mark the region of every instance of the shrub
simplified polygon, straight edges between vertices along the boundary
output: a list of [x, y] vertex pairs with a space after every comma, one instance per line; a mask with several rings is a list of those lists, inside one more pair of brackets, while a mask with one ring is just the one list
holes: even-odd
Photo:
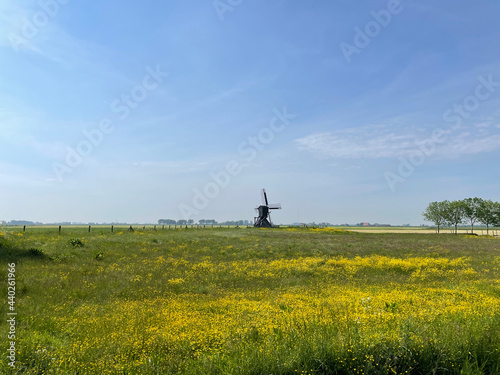
[[45, 256], [44, 250], [43, 249], [31, 248], [28, 250], [28, 254], [33, 257], [41, 257]]
[[73, 238], [69, 240], [68, 239], [68, 244], [72, 245], [74, 247], [83, 247], [84, 245], [83, 241], [79, 238]]

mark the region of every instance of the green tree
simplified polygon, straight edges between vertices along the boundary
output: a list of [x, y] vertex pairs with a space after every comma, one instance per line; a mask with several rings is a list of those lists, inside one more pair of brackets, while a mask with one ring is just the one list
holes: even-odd
[[494, 227], [500, 227], [500, 203], [498, 202], [494, 202], [494, 219], [492, 223]]
[[464, 206], [463, 201], [453, 201], [449, 203], [445, 214], [446, 222], [451, 225], [454, 226], [455, 230], [455, 235], [457, 232], [457, 228], [458, 224], [460, 224], [464, 222]]
[[483, 201], [481, 198], [474, 197], [476, 198], [468, 198], [461, 201], [463, 208], [463, 215], [464, 219], [470, 223], [471, 227], [471, 233], [473, 233], [474, 228], [474, 224], [478, 221], [480, 213], [480, 208]]
[[487, 234], [489, 234], [489, 226], [492, 225], [496, 226], [500, 225], [500, 202], [494, 202], [490, 200], [482, 200], [479, 206], [478, 211], [478, 220], [487, 226]]
[[160, 219], [159, 221], [158, 219], [158, 224], [161, 225], [174, 225], [176, 224], [176, 220], [170, 219]]
[[432, 222], [437, 226], [437, 231], [439, 234], [441, 225], [445, 225], [447, 221], [446, 214], [448, 210], [450, 202], [446, 201], [441, 202], [434, 202], [430, 203], [426, 209], [422, 214], [425, 220]]

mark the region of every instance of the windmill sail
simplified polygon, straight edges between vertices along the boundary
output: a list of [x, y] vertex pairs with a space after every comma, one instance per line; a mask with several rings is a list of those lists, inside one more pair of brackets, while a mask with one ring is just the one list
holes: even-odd
[[263, 205], [269, 206], [268, 205], [267, 195], [265, 189], [262, 189], [261, 193], [262, 195], [262, 199]]

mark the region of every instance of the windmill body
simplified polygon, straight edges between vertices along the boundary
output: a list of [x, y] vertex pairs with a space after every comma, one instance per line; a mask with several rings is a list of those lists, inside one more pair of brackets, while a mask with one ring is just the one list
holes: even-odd
[[281, 209], [281, 205], [277, 204], [269, 205], [265, 189], [262, 189], [262, 201], [263, 201], [262, 205], [258, 206], [256, 209], [258, 216], [254, 218], [254, 227], [269, 228], [273, 227], [270, 217], [270, 210]]

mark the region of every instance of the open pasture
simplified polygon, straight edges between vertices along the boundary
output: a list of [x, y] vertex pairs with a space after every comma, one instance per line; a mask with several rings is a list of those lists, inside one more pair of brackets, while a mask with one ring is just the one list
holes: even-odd
[[[149, 228], [132, 232], [120, 227], [112, 233], [107, 229], [65, 228], [60, 236], [54, 228], [31, 228], [24, 234], [20, 228], [2, 228], [0, 237], [1, 280], [7, 280], [7, 263], [16, 263], [16, 366], [13, 371], [2, 357], [0, 373], [12, 374], [500, 374], [500, 239], [445, 234], [377, 233], [356, 233], [333, 229], [260, 229], [234, 228], [155, 230]], [[6, 319], [0, 319], [2, 353], [8, 348]], [[2, 317], [8, 316], [7, 283], [3, 281], [4, 301], [0, 306]]]

